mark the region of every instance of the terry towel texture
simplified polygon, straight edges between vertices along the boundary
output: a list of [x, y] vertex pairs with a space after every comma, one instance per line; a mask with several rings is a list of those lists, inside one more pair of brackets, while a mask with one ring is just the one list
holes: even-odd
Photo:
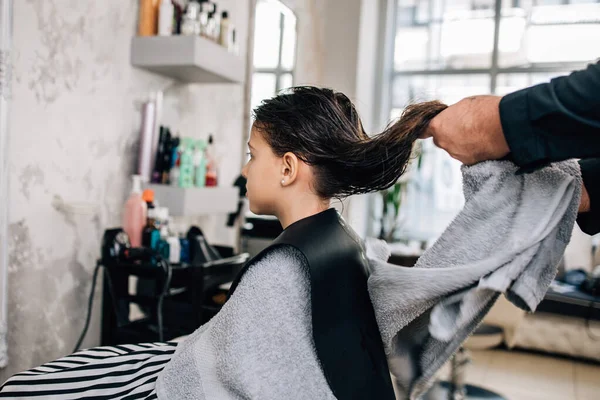
[[577, 214], [581, 193], [581, 178], [578, 164], [573, 161], [561, 162], [530, 174], [516, 175], [518, 167], [507, 161], [493, 161], [462, 168], [465, 206], [432, 247], [426, 251], [413, 268], [400, 267], [385, 263], [390, 254], [385, 242], [368, 241], [367, 253], [370, 263], [369, 289], [392, 373], [396, 376], [403, 398], [416, 399], [425, 392], [434, 375], [478, 325], [500, 294], [505, 294], [509, 300], [522, 309], [533, 312], [542, 299], [556, 273], [558, 264], [570, 237]]
[[[580, 199], [581, 183], [577, 162], [563, 162], [528, 175], [515, 175], [516, 167], [510, 162], [489, 162], [463, 169], [466, 206], [437, 242], [421, 258], [415, 267], [407, 268], [386, 264], [390, 252], [384, 242], [368, 241], [366, 249], [370, 262], [369, 290], [391, 370], [396, 377], [404, 399], [417, 399], [426, 389], [433, 376], [474, 329], [501, 292], [520, 307], [532, 312], [545, 294], [571, 233]], [[304, 257], [295, 248], [276, 249], [245, 274], [237, 290], [217, 315], [178, 345], [175, 353], [172, 345], [154, 344], [123, 354], [122, 346], [117, 346], [115, 358], [81, 360], [83, 353], [108, 352], [107, 348], [92, 349], [11, 378], [6, 389], [20, 391], [19, 395], [4, 393], [5, 397], [30, 398], [31, 392], [49, 389], [61, 394], [52, 398], [67, 399], [81, 398], [84, 394], [115, 398], [114, 391], [145, 391], [149, 396], [172, 400], [239, 399], [334, 399], [320, 366], [312, 338], [310, 283]], [[156, 346], [166, 349], [149, 358]], [[70, 360], [77, 364], [66, 370], [64, 364]], [[110, 387], [92, 384], [110, 380]], [[118, 381], [113, 377], [113, 368], [118, 370]], [[67, 379], [51, 381], [58, 375]]]

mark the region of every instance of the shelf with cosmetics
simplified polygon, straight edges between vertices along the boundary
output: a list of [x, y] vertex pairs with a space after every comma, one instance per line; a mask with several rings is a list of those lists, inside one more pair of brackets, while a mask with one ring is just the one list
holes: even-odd
[[243, 83], [245, 73], [243, 59], [216, 43], [203, 37], [178, 35], [176, 36], [160, 36], [134, 37], [132, 41], [131, 54], [131, 62], [133, 66], [163, 75], [180, 81], [192, 83]]
[[140, 0], [138, 34], [132, 41], [131, 52], [131, 62], [133, 66], [188, 83], [243, 83], [245, 75], [244, 60], [239, 55], [236, 32], [228, 11], [221, 9], [216, 0]]
[[196, 187], [188, 188], [175, 187], [161, 184], [149, 184], [144, 188], [153, 190], [155, 198], [162, 207], [167, 207], [171, 216], [205, 215], [223, 213], [232, 213], [236, 211], [238, 205], [239, 191], [237, 187], [206, 187], [200, 188]]

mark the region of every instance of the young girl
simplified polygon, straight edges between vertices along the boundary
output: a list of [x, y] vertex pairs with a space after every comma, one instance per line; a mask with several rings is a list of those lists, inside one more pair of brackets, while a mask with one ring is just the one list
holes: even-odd
[[65, 399], [99, 396], [107, 398], [215, 399], [393, 399], [394, 395], [381, 338], [367, 289], [366, 260], [360, 240], [331, 206], [331, 200], [383, 189], [393, 185], [404, 171], [411, 155], [413, 142], [424, 133], [429, 120], [446, 107], [435, 101], [409, 107], [399, 121], [377, 136], [369, 137], [364, 131], [354, 105], [343, 93], [314, 87], [298, 87], [264, 102], [257, 108], [249, 142], [249, 161], [243, 169], [250, 208], [255, 214], [276, 215], [285, 231], [270, 246], [247, 264], [232, 286], [229, 300], [218, 314], [176, 347], [172, 344], [127, 345], [86, 350], [13, 377], [3, 387], [0, 397], [36, 396]]

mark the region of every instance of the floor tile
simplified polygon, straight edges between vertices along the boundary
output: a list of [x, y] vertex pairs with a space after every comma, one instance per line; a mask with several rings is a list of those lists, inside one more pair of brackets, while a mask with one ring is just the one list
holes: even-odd
[[540, 355], [510, 351], [499, 352], [492, 358], [487, 370], [483, 386], [505, 389], [506, 392], [517, 393], [531, 397], [572, 399], [576, 399], [575, 384], [575, 365], [574, 361]]
[[577, 400], [596, 400], [600, 399], [600, 365], [595, 364], [578, 362], [579, 363], [575, 363], [575, 387]]

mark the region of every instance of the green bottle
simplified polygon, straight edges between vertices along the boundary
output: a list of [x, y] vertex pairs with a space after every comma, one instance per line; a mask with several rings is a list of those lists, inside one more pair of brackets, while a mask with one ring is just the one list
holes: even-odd
[[207, 146], [206, 140], [199, 139], [196, 143], [194, 155], [195, 179], [195, 187], [206, 187], [206, 178], [207, 162], [205, 154], [205, 150]]
[[193, 139], [189, 138], [184, 138], [182, 142], [182, 146], [180, 166], [179, 186], [183, 188], [192, 188], [194, 185], [194, 143]]

